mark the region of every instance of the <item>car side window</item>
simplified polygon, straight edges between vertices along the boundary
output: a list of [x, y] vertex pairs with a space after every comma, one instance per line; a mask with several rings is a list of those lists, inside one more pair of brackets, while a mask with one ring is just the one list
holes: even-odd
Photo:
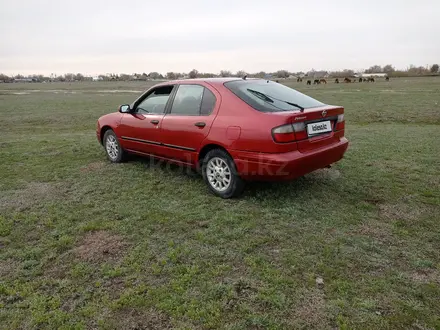
[[154, 91], [147, 95], [147, 97], [140, 102], [136, 107], [135, 113], [146, 114], [161, 114], [165, 112], [166, 105], [169, 99], [171, 93], [173, 89], [173, 86], [163, 86], [155, 89]]
[[199, 85], [180, 85], [176, 93], [173, 104], [171, 110], [171, 114], [180, 115], [199, 115], [201, 106], [204, 89], [204, 87]]

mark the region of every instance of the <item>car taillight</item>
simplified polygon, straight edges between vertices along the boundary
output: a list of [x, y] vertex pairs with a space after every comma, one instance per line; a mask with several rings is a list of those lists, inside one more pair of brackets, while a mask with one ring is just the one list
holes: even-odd
[[292, 142], [298, 140], [307, 139], [307, 135], [305, 123], [301, 122], [299, 123], [289, 124], [277, 127], [272, 130], [273, 138], [275, 142], [282, 143]]
[[296, 140], [300, 140], [307, 139], [307, 137], [306, 126], [304, 122], [300, 122], [292, 125], [295, 133]]
[[281, 143], [285, 143], [295, 141], [295, 137], [294, 130], [293, 126], [290, 124], [286, 125], [285, 125], [277, 127], [273, 129], [272, 130], [272, 135], [275, 142]]
[[335, 131], [341, 130], [345, 128], [345, 125], [344, 114], [339, 114], [341, 115], [338, 115], [336, 124]]

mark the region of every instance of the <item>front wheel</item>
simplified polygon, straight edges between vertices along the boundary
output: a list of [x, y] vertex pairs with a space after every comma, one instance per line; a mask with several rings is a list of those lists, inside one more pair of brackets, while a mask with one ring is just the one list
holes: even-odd
[[225, 199], [238, 196], [243, 192], [245, 183], [238, 174], [233, 160], [228, 153], [220, 149], [215, 149], [210, 151], [209, 151], [203, 160], [202, 169], [203, 178], [211, 191], [216, 195]]
[[113, 130], [110, 129], [105, 132], [103, 140], [106, 153], [109, 160], [114, 163], [118, 163], [123, 161], [125, 157], [125, 152], [121, 147], [120, 145], [117, 137]]

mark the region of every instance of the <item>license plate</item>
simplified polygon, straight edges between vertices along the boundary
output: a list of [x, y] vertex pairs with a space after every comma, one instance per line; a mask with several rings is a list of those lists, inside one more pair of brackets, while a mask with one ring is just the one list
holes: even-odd
[[308, 124], [307, 127], [307, 131], [309, 136], [323, 133], [328, 132], [329, 132], [332, 130], [331, 123], [330, 121], [321, 121], [323, 122], [319, 122]]

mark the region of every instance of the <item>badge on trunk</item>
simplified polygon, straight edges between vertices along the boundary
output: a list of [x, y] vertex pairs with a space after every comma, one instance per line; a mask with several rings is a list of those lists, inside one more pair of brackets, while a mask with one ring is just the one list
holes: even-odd
[[327, 113], [326, 109], [325, 111], [324, 109], [322, 112], [322, 117], [325, 117]]

